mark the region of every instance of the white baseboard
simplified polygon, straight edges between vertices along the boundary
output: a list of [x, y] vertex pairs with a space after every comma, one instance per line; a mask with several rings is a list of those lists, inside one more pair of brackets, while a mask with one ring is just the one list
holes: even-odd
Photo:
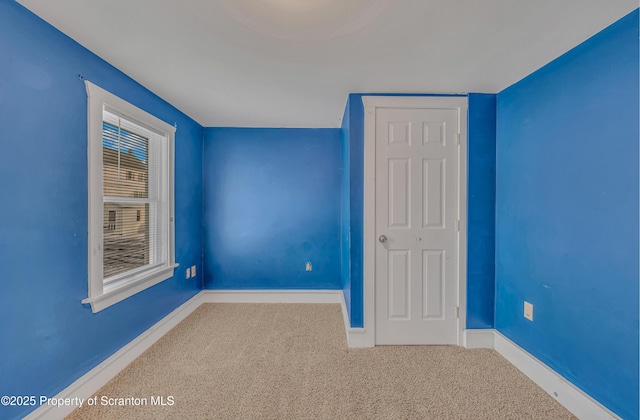
[[367, 332], [365, 328], [355, 328], [351, 327], [343, 291], [340, 291], [340, 299], [341, 307], [348, 346], [350, 348], [367, 348], [374, 347], [375, 345], [373, 336]]
[[494, 329], [468, 329], [464, 331], [464, 347], [470, 349], [481, 348], [494, 349]]
[[342, 290], [205, 290], [201, 292], [202, 299], [202, 303], [339, 303], [341, 307], [347, 340], [349, 348], [374, 347], [373, 341], [364, 328], [351, 328], [349, 319]]
[[368, 348], [375, 347], [374, 339], [368, 332], [365, 328], [350, 328], [347, 333], [348, 333], [348, 344], [349, 348]]
[[202, 303], [340, 303], [341, 290], [204, 290], [200, 293], [202, 297]]
[[593, 420], [620, 419], [616, 415], [549, 367], [498, 332], [494, 330], [494, 348], [500, 354], [572, 413], [581, 420]]
[[[341, 304], [348, 346], [352, 348], [374, 347], [374, 336], [364, 328], [351, 328], [342, 291], [338, 290], [297, 291], [291, 290], [265, 291], [222, 291], [204, 290], [197, 294], [101, 363], [56, 395], [55, 399], [76, 398], [86, 399], [94, 394], [134, 360], [203, 303], [227, 302], [246, 303], [337, 303]], [[495, 330], [486, 329], [482, 330], [465, 330], [465, 348], [493, 348], [571, 412], [582, 420], [620, 419], [616, 415], [543, 363]], [[42, 405], [24, 418], [29, 420], [40, 419], [46, 420], [63, 418], [74, 410], [77, 406], [64, 406]]]
[[[77, 398], [86, 400], [98, 391], [120, 372], [169, 331], [201, 305], [201, 295], [198, 293], [155, 324], [101, 363], [74, 382], [54, 397], [56, 399]], [[24, 418], [30, 420], [36, 419], [51, 420], [64, 418], [78, 407], [74, 405], [64, 406], [57, 406], [44, 404], [35, 410]]]
[[350, 347], [349, 342], [349, 330], [351, 329], [349, 315], [346, 307], [346, 303], [343, 291], [340, 291], [340, 298], [341, 310], [343, 317], [343, 322], [344, 324], [346, 337], [349, 348]]

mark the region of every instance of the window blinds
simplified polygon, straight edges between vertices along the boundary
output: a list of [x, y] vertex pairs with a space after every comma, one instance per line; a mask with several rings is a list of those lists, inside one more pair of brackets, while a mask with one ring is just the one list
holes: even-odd
[[103, 277], [106, 284], [151, 267], [167, 263], [167, 255], [169, 237], [167, 229], [168, 215], [168, 139], [106, 108], [103, 112], [102, 142], [103, 150]]

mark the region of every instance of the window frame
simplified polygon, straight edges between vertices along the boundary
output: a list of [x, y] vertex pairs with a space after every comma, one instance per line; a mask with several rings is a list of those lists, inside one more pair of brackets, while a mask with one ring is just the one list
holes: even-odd
[[[88, 98], [88, 229], [88, 297], [81, 302], [91, 305], [92, 311], [96, 313], [141, 291], [172, 277], [177, 266], [175, 261], [174, 168], [174, 144], [176, 128], [90, 82], [84, 80]], [[116, 112], [123, 118], [166, 137], [168, 144], [168, 204], [167, 229], [168, 235], [167, 262], [159, 267], [142, 270], [137, 270], [114, 283], [105, 284], [103, 276], [103, 244], [104, 240], [103, 221], [103, 111], [106, 107], [110, 113]]]

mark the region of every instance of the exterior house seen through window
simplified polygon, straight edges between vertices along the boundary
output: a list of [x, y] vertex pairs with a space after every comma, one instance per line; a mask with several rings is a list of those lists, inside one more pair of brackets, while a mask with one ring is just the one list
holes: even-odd
[[[104, 205], [104, 213], [110, 220], [105, 220], [103, 266], [105, 279], [149, 264], [150, 238], [149, 214], [148, 191], [147, 177], [134, 177], [132, 173], [148, 174], [148, 165], [149, 139], [106, 122], [103, 123], [103, 194], [106, 199]], [[115, 213], [115, 229], [112, 229], [112, 219]], [[118, 201], [118, 198], [126, 198], [126, 201]]]

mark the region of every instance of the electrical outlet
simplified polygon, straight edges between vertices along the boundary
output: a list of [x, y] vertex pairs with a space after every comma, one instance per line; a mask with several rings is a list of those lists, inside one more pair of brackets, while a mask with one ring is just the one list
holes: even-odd
[[533, 304], [530, 303], [525, 301], [524, 304], [524, 316], [525, 318], [531, 320], [529, 321], [533, 321]]
[[196, 277], [196, 265], [193, 265], [191, 268], [191, 275], [192, 277]]
[[187, 268], [186, 271], [186, 279], [189, 279], [191, 276], [191, 272], [190, 268]]
[[307, 262], [306, 265], [306, 271], [312, 271], [312, 266], [311, 262]]

